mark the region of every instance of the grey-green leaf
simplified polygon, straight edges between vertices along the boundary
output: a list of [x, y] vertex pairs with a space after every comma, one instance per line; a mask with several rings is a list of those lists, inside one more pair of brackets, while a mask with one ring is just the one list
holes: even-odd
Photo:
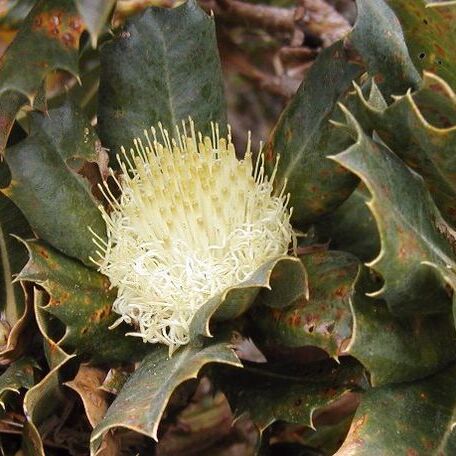
[[281, 188], [287, 179], [286, 189], [291, 193], [290, 205], [293, 209], [292, 221], [295, 225], [302, 226], [333, 210], [347, 198], [356, 186], [357, 180], [343, 169], [325, 158], [350, 144], [350, 139], [341, 131], [328, 122], [338, 101], [349, 89], [353, 80], [361, 73], [361, 67], [350, 62], [342, 42], [338, 42], [322, 51], [297, 93], [290, 102], [277, 123], [264, 149], [266, 165], [271, 172], [275, 165], [278, 155], [280, 155], [276, 177], [276, 187]]
[[121, 427], [127, 428], [150, 437], [156, 440], [159, 424], [170, 397], [176, 388], [188, 380], [197, 378], [199, 372], [207, 363], [221, 363], [239, 367], [242, 366], [237, 356], [228, 343], [211, 340], [202, 344], [188, 345], [179, 349], [170, 359], [167, 347], [161, 346], [145, 357], [138, 369], [131, 375], [107, 412], [104, 418], [93, 431], [91, 441], [91, 452], [95, 454], [105, 433], [114, 428]]
[[91, 191], [89, 183], [76, 173], [84, 161], [99, 162], [100, 144], [90, 124], [73, 104], [68, 102], [61, 107], [49, 111], [48, 115], [37, 113], [31, 114], [31, 133], [25, 140], [7, 149], [5, 153], [5, 159], [10, 169], [12, 178], [9, 186], [2, 190], [21, 210], [36, 234], [67, 255], [79, 259], [89, 266], [94, 266], [89, 257], [94, 255], [95, 248], [88, 226], [104, 237], [106, 231], [106, 227]]
[[194, 0], [189, 1], [174, 9], [150, 8], [128, 21], [123, 30], [110, 42], [101, 48], [101, 73], [98, 118], [100, 136], [104, 145], [110, 149], [112, 156], [119, 152], [120, 146], [129, 146], [134, 138], [142, 135], [143, 130], [160, 122], [173, 135], [177, 124], [191, 116], [195, 122], [197, 128], [207, 134], [211, 133], [210, 121], [218, 122], [223, 126], [226, 122], [226, 116], [222, 76], [215, 35], [214, 19], [201, 10]]

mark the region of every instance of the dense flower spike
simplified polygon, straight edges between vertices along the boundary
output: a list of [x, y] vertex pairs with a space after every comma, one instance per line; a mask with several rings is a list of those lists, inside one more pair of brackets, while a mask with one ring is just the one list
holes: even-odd
[[117, 157], [124, 175], [119, 180], [111, 170], [111, 176], [121, 192], [120, 199], [116, 198], [106, 184], [100, 187], [110, 204], [109, 212], [100, 206], [108, 231], [108, 243], [95, 235], [99, 258], [94, 260], [102, 273], [108, 276], [113, 286], [118, 287], [118, 295], [113, 305], [113, 310], [121, 315], [117, 323], [124, 321], [134, 325], [138, 330], [128, 334], [141, 337], [146, 342], [167, 344], [171, 351], [189, 341], [189, 325], [196, 311], [210, 298], [244, 281], [265, 262], [287, 253], [292, 236], [290, 212], [287, 208], [288, 197], [283, 194], [273, 195], [273, 175], [270, 179], [265, 175], [262, 154], [253, 168], [249, 142], [244, 160], [237, 160], [230, 133], [227, 139], [219, 137], [218, 126], [213, 126], [212, 139], [195, 133], [192, 122], [189, 135], [184, 127], [182, 135], [177, 129], [178, 142], [170, 141], [168, 133], [160, 126], [162, 143], [158, 142], [155, 128], [144, 132], [146, 140], [136, 139], [129, 153], [122, 149], [122, 157]]

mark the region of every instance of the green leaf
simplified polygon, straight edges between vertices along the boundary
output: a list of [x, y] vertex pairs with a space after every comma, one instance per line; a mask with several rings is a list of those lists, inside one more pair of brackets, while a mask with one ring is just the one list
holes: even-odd
[[415, 67], [409, 54], [407, 45], [401, 25], [393, 11], [388, 5], [389, 1], [381, 0], [357, 0], [358, 15], [353, 30], [347, 38], [348, 43], [358, 52], [366, 64], [369, 74], [374, 77], [388, 95], [405, 92], [410, 87], [417, 87], [420, 82], [420, 76]]
[[[342, 252], [320, 252], [300, 257], [307, 272], [310, 292], [308, 297], [303, 297], [292, 306], [281, 309], [271, 309], [265, 306], [259, 305], [253, 313], [253, 320], [259, 333], [257, 339], [262, 343], [268, 345], [278, 344], [290, 347], [315, 346], [323, 349], [332, 357], [337, 357], [351, 338], [352, 328], [352, 317], [349, 302], [351, 298], [353, 285], [359, 271], [359, 261], [353, 257]], [[260, 304], [263, 304], [260, 297]]]
[[98, 37], [100, 34], [117, 0], [102, 0], [98, 2], [94, 2], [93, 0], [75, 0], [76, 6], [91, 36], [92, 46], [96, 47]]
[[12, 363], [0, 376], [0, 404], [5, 410], [8, 392], [19, 393], [20, 388], [30, 389], [34, 385], [35, 375], [34, 370], [39, 367], [36, 362], [32, 358], [24, 357]]
[[64, 106], [49, 111], [47, 116], [37, 113], [31, 114], [31, 133], [25, 140], [7, 149], [5, 153], [5, 159], [10, 169], [12, 178], [9, 187], [2, 190], [22, 211], [36, 234], [67, 255], [77, 258], [89, 265], [94, 266], [89, 257], [93, 254], [95, 247], [88, 229], [88, 225], [100, 235], [105, 236], [106, 227], [91, 191], [90, 186], [77, 172], [85, 161], [97, 162], [100, 158], [100, 145], [90, 124], [78, 110], [68, 101]]
[[432, 374], [456, 359], [456, 334], [450, 307], [446, 313], [434, 315], [412, 315], [405, 317], [396, 317], [391, 314], [383, 301], [371, 299], [365, 294], [376, 287], [356, 257], [341, 251], [326, 251], [303, 256], [302, 260], [308, 272], [310, 295], [308, 300], [303, 299], [294, 305], [284, 309], [270, 309], [258, 306], [253, 314], [253, 322], [257, 334], [254, 340], [269, 347], [279, 345], [289, 347], [317, 346], [333, 357], [352, 355], [369, 370], [372, 385], [413, 380]]
[[302, 226], [333, 210], [345, 200], [355, 188], [357, 181], [341, 167], [337, 166], [325, 157], [347, 146], [350, 140], [345, 133], [328, 123], [337, 102], [350, 88], [352, 81], [361, 73], [361, 68], [349, 61], [342, 43], [338, 42], [321, 52], [298, 91], [282, 114], [264, 150], [266, 165], [271, 173], [276, 161], [277, 155], [280, 154], [276, 179], [276, 188], [281, 188], [287, 178], [286, 190], [291, 194], [290, 205], [293, 209], [292, 222], [298, 226]]
[[439, 209], [448, 222], [456, 226], [456, 185], [454, 159], [454, 145], [456, 141], [456, 95], [446, 83], [436, 76], [425, 72], [423, 83], [419, 90], [396, 98], [393, 104], [387, 106], [377, 88], [373, 85], [370, 97], [367, 100], [358, 88], [358, 95], [371, 129], [375, 130], [385, 143], [389, 146], [412, 168], [421, 174]]
[[[307, 293], [307, 283], [305, 272], [298, 259], [288, 256], [283, 256], [267, 262], [252, 274], [250, 278], [239, 284], [227, 289], [222, 293], [212, 298], [197, 310], [190, 324], [190, 333], [192, 337], [206, 336], [211, 338], [210, 323], [213, 316], [215, 320], [226, 320], [236, 318], [245, 312], [253, 303], [261, 288], [270, 287], [270, 280], [278, 285], [266, 298], [269, 305], [279, 307], [302, 295]], [[282, 276], [287, 273], [287, 279], [293, 279], [284, 287], [278, 276], [274, 280], [274, 275]]]
[[406, 0], [388, 0], [389, 4], [394, 11], [400, 22], [405, 35], [410, 55], [417, 68], [433, 72], [447, 81], [452, 88], [456, 91], [456, 5], [446, 5], [442, 3], [437, 7], [428, 7], [426, 0], [416, 0], [412, 3]]
[[155, 351], [146, 356], [139, 367], [130, 377], [110, 407], [101, 423], [94, 429], [91, 440], [91, 451], [93, 455], [98, 448], [105, 433], [114, 428], [123, 427], [145, 435], [157, 440], [157, 433], [160, 422], [171, 395], [178, 386], [189, 380], [196, 378], [203, 367], [210, 363], [221, 363], [241, 367], [241, 363], [228, 343], [213, 340], [197, 345], [188, 345], [180, 349], [169, 359], [168, 354], [168, 348], [162, 346], [156, 347]]
[[261, 432], [277, 420], [313, 427], [312, 417], [315, 411], [340, 399], [343, 395], [357, 387], [362, 378], [363, 370], [360, 365], [351, 361], [339, 365], [335, 362], [325, 361], [298, 366], [275, 366], [267, 364], [247, 367], [241, 369], [229, 368], [221, 366], [216, 368], [216, 376], [218, 384], [227, 397], [236, 416], [247, 413]]
[[50, 295], [50, 301], [43, 309], [55, 316], [66, 325], [66, 331], [64, 337], [57, 343], [65, 347], [70, 347], [78, 353], [89, 354], [94, 362], [134, 361], [141, 358], [150, 347], [138, 339], [131, 337], [126, 337], [121, 327], [111, 330], [107, 329], [118, 319], [110, 307], [116, 296], [116, 290], [110, 290], [109, 281], [105, 276], [84, 266], [76, 261], [64, 256], [41, 241], [26, 241], [30, 256], [30, 260], [20, 274], [18, 279], [31, 281], [43, 287]]
[[37, 324], [42, 337], [46, 357], [50, 370], [41, 381], [28, 390], [25, 395], [23, 404], [24, 412], [27, 420], [24, 426], [22, 437], [23, 441], [23, 450], [27, 456], [45, 456], [43, 444], [41, 436], [42, 431], [41, 427], [50, 416], [54, 415], [54, 418], [60, 416], [64, 408], [65, 400], [65, 395], [60, 384], [60, 369], [73, 357], [65, 352], [54, 342], [49, 338], [48, 333], [52, 328], [52, 324], [49, 320], [48, 315], [42, 309], [43, 304], [45, 299], [44, 292], [35, 289], [34, 298], [34, 307]]
[[[6, 132], [10, 130], [13, 121], [18, 110], [27, 99], [32, 103], [47, 74], [58, 69], [65, 70], [74, 75], [78, 76], [78, 52], [80, 35], [84, 30], [84, 26], [77, 13], [72, 0], [40, 0], [30, 12], [24, 21], [20, 30], [2, 58], [0, 77], [0, 113], [9, 113], [4, 120]], [[3, 133], [0, 144], [0, 151], [6, 146], [7, 134]]]
[[384, 456], [411, 455], [449, 455], [456, 454], [456, 435], [454, 431], [456, 402], [456, 369], [454, 365], [440, 373], [419, 382], [407, 383], [379, 388], [375, 388], [366, 392], [357, 411], [347, 438], [335, 456], [365, 456], [380, 455]]
[[[23, 288], [20, 283], [13, 283], [14, 276], [21, 270], [26, 263], [28, 258], [26, 248], [11, 235], [24, 236], [29, 236], [31, 232], [26, 220], [16, 206], [4, 195], [0, 194], [0, 254], [1, 258], [0, 279], [0, 309], [2, 313], [0, 344], [0, 356], [3, 361], [11, 357], [16, 346], [18, 333], [21, 332], [27, 318], [26, 313], [26, 297]], [[0, 163], [0, 183], [7, 177], [7, 170], [4, 163]]]
[[177, 124], [191, 116], [199, 129], [210, 135], [210, 121], [219, 122], [224, 130], [226, 118], [222, 76], [215, 35], [214, 19], [205, 14], [194, 0], [189, 0], [180, 7], [173, 9], [150, 8], [128, 21], [125, 27], [111, 42], [104, 45], [101, 50], [101, 74], [98, 119], [100, 136], [104, 145], [109, 148], [113, 158], [122, 145], [128, 146], [135, 137], [142, 136], [144, 129], [161, 122], [173, 137]]
[[376, 224], [373, 215], [366, 205], [369, 198], [368, 192], [361, 185], [346, 201], [333, 212], [326, 217], [318, 221], [316, 226], [319, 237], [326, 241], [330, 241], [331, 248], [352, 253], [362, 260], [367, 261], [371, 260], [377, 255], [380, 250], [380, 240]]
[[445, 313], [433, 315], [424, 315], [418, 314], [405, 317], [394, 317], [389, 311], [385, 302], [367, 297], [366, 292], [373, 287], [366, 279], [363, 273], [356, 285], [356, 289], [351, 302], [354, 322], [352, 338], [345, 352], [358, 359], [370, 373], [371, 384], [375, 386], [419, 379], [435, 373], [456, 359], [456, 333], [451, 308]]
[[452, 231], [442, 218], [424, 185], [422, 179], [412, 171], [395, 155], [383, 145], [375, 142], [366, 135], [351, 114], [344, 108], [347, 123], [345, 127], [356, 138], [356, 143], [343, 152], [331, 158], [360, 177], [373, 197], [367, 204], [376, 220], [380, 235], [382, 247], [379, 255], [369, 266], [381, 274], [385, 282], [383, 288], [371, 295], [383, 297], [394, 314], [401, 315], [420, 313], [427, 314], [449, 311], [450, 299], [445, 288], [446, 284], [454, 289], [456, 285], [456, 267], [452, 245], [454, 241]]

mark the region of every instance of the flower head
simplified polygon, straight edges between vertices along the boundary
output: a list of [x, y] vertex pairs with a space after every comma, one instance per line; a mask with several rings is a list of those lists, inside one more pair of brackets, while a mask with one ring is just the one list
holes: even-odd
[[95, 234], [94, 241], [98, 247], [96, 263], [119, 292], [112, 309], [121, 315], [118, 322], [124, 321], [135, 326], [136, 331], [128, 334], [141, 337], [146, 342], [167, 344], [171, 350], [189, 342], [189, 325], [196, 311], [212, 297], [244, 281], [266, 262], [287, 253], [292, 235], [290, 212], [287, 208], [288, 196], [273, 194], [273, 175], [270, 180], [265, 174], [262, 158], [258, 159], [253, 168], [249, 142], [244, 160], [237, 160], [230, 133], [227, 138], [219, 138], [218, 127], [213, 125], [212, 139], [196, 133], [191, 122], [191, 131], [178, 132], [178, 141], [170, 140], [167, 132], [160, 126], [162, 142], [158, 142], [155, 128], [144, 132], [145, 140], [137, 139], [129, 153], [122, 149], [122, 157], [117, 157], [123, 173], [119, 180], [111, 170], [111, 175], [120, 191], [120, 197], [116, 198], [106, 184], [100, 187], [111, 208], [107, 210], [100, 206], [107, 228], [107, 243]]

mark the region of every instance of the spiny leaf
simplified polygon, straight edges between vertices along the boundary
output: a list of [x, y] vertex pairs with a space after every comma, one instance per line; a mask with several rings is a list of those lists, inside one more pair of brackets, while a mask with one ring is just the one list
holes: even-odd
[[370, 75], [376, 79], [381, 86], [383, 91], [389, 95], [404, 92], [410, 87], [417, 87], [420, 82], [420, 76], [415, 67], [409, 54], [407, 45], [401, 25], [393, 11], [388, 5], [389, 0], [357, 0], [358, 15], [354, 27], [347, 40], [360, 55], [366, 64]]
[[354, 324], [351, 340], [345, 351], [360, 361], [370, 373], [371, 384], [375, 386], [419, 379], [435, 373], [456, 359], [456, 333], [451, 308], [444, 313], [433, 315], [423, 315], [419, 313], [405, 317], [394, 317], [390, 312], [385, 302], [367, 297], [366, 293], [373, 288], [364, 271], [360, 276], [356, 284], [356, 289], [351, 300]]
[[36, 283], [43, 287], [50, 295], [49, 303], [43, 308], [48, 312], [61, 320], [66, 326], [66, 332], [59, 344], [65, 347], [70, 347], [80, 353], [89, 354], [94, 361], [102, 362], [125, 361], [132, 361], [141, 357], [150, 347], [134, 337], [125, 337], [123, 328], [119, 327], [112, 330], [107, 329], [116, 321], [116, 316], [112, 311], [111, 307], [116, 295], [115, 290], [110, 290], [109, 280], [101, 274], [85, 267], [76, 261], [64, 256], [51, 247], [40, 241], [26, 241], [30, 256], [30, 260], [21, 272], [18, 278]]
[[383, 287], [373, 295], [383, 297], [386, 301], [390, 310], [397, 315], [421, 313], [428, 314], [448, 311], [450, 303], [445, 286], [456, 287], [456, 266], [453, 247], [454, 241], [451, 229], [442, 218], [424, 185], [422, 179], [412, 171], [395, 155], [383, 145], [375, 142], [366, 135], [352, 115], [344, 108], [347, 123], [346, 128], [356, 138], [356, 143], [343, 152], [331, 158], [360, 177], [373, 197], [368, 203], [378, 225], [382, 246], [379, 256], [369, 265], [381, 274], [385, 282]]
[[[32, 235], [27, 222], [17, 207], [4, 195], [0, 194], [0, 253], [1, 257], [0, 280], [0, 308], [2, 313], [1, 332], [2, 330], [0, 356], [4, 362], [13, 355], [17, 340], [17, 336], [27, 319], [26, 310], [26, 297], [23, 287], [18, 283], [13, 283], [14, 276], [23, 268], [27, 261], [27, 250], [11, 235], [24, 236]], [[0, 185], [6, 179], [8, 173], [4, 161], [0, 166]]]
[[272, 366], [267, 364], [236, 369], [221, 366], [216, 368], [217, 384], [227, 396], [231, 406], [237, 416], [247, 413], [258, 428], [262, 432], [275, 421], [279, 420], [313, 427], [312, 418], [313, 413], [319, 408], [332, 403], [357, 386], [363, 377], [363, 370], [358, 363], [348, 362], [338, 366], [335, 362], [324, 361], [303, 366]]
[[448, 222], [456, 226], [456, 168], [454, 164], [454, 145], [456, 141], [456, 95], [444, 81], [436, 76], [425, 72], [422, 86], [418, 91], [395, 98], [395, 102], [388, 107], [374, 82], [369, 99], [365, 98], [360, 89], [357, 90], [360, 101], [364, 109], [364, 114], [368, 119], [369, 125], [408, 165], [421, 174], [438, 207]]
[[287, 289], [281, 284], [279, 279], [274, 280], [278, 284], [277, 288], [268, 293], [267, 298], [269, 305], [278, 307], [289, 304], [291, 300], [308, 293], [305, 271], [297, 258], [287, 256], [283, 256], [267, 262], [256, 271], [245, 281], [226, 290], [222, 293], [212, 298], [195, 313], [190, 325], [190, 333], [192, 337], [211, 336], [210, 325], [212, 317], [216, 320], [223, 320], [232, 319], [241, 315], [250, 307], [261, 288], [270, 287], [270, 280], [273, 281], [274, 274], [281, 276], [286, 276], [288, 281], [291, 277], [293, 281], [287, 282]]
[[75, 0], [76, 6], [91, 36], [92, 46], [96, 47], [98, 37], [102, 30], [117, 0], [103, 0], [95, 3], [93, 0]]
[[90, 185], [76, 172], [85, 161], [97, 162], [100, 158], [100, 146], [89, 121], [68, 101], [64, 106], [49, 111], [48, 116], [37, 113], [31, 114], [31, 133], [25, 140], [6, 150], [5, 159], [10, 169], [12, 178], [9, 187], [2, 190], [21, 210], [37, 235], [66, 254], [79, 259], [89, 265], [94, 266], [88, 258], [94, 253], [94, 245], [87, 227], [88, 225], [100, 235], [105, 236], [106, 227], [90, 189]]
[[400, 454], [409, 455], [449, 455], [456, 454], [456, 433], [454, 429], [456, 410], [456, 387], [455, 383], [456, 369], [454, 365], [440, 373], [419, 382], [401, 384], [376, 388], [366, 392], [357, 411], [347, 438], [335, 456], [369, 456], [373, 455], [396, 456]]
[[173, 137], [176, 125], [192, 116], [197, 128], [210, 135], [210, 121], [219, 122], [223, 126], [226, 122], [222, 75], [216, 43], [214, 20], [201, 10], [194, 0], [190, 0], [176, 9], [150, 8], [128, 21], [125, 27], [112, 41], [101, 48], [101, 68], [100, 95], [98, 117], [100, 138], [114, 157], [122, 145], [128, 146], [135, 137], [142, 136], [144, 129], [161, 122]]
[[5, 127], [0, 138], [0, 150], [4, 149], [10, 128], [17, 112], [27, 99], [32, 103], [46, 75], [57, 69], [65, 70], [74, 75], [78, 76], [78, 58], [79, 38], [84, 29], [84, 25], [78, 15], [72, 0], [40, 0], [29, 13], [16, 37], [1, 59], [0, 86], [0, 113], [7, 113], [2, 123]]
[[389, 4], [400, 21], [405, 36], [408, 49], [416, 67], [422, 70], [431, 71], [446, 80], [455, 91], [456, 89], [456, 5], [445, 4], [441, 3], [438, 7], [428, 7], [425, 0], [416, 0], [412, 3], [406, 0], [388, 0]]
[[42, 309], [43, 304], [45, 299], [44, 292], [36, 290], [34, 294], [34, 309], [38, 327], [43, 338], [43, 343], [46, 357], [50, 370], [41, 381], [28, 390], [24, 398], [23, 406], [25, 415], [27, 420], [24, 426], [22, 437], [23, 449], [27, 456], [45, 456], [44, 447], [39, 429], [49, 416], [61, 414], [65, 398], [60, 382], [60, 369], [73, 357], [65, 352], [54, 342], [49, 338], [48, 334], [51, 330], [48, 316]]
[[432, 374], [456, 359], [456, 335], [450, 307], [445, 313], [434, 315], [410, 315], [406, 317], [396, 317], [391, 314], [383, 301], [371, 299], [365, 295], [375, 287], [356, 257], [341, 251], [328, 251], [307, 255], [302, 258], [308, 272], [310, 295], [308, 300], [303, 299], [291, 307], [283, 309], [270, 309], [258, 306], [253, 314], [253, 319], [257, 332], [257, 341], [270, 347], [274, 344], [291, 347], [315, 346], [324, 350], [331, 356], [351, 355], [360, 361], [370, 373], [371, 383], [375, 385], [412, 380]]
[[143, 434], [156, 440], [159, 424], [171, 395], [178, 386], [189, 380], [197, 378], [199, 372], [208, 363], [221, 363], [241, 367], [241, 363], [228, 343], [212, 340], [198, 345], [188, 345], [180, 349], [169, 359], [167, 347], [157, 346], [153, 352], [146, 356], [139, 367], [130, 377], [108, 410], [103, 420], [94, 430], [91, 439], [91, 453], [95, 453], [101, 442], [103, 435], [111, 429], [119, 427], [127, 428]]
[[35, 375], [35, 369], [39, 367], [36, 361], [28, 357], [24, 357], [12, 363], [0, 377], [0, 404], [5, 410], [8, 392], [19, 393], [20, 388], [30, 389], [34, 385]]
[[[352, 317], [349, 302], [352, 292], [353, 283], [358, 273], [359, 262], [351, 256], [340, 252], [323, 252], [302, 256], [301, 260], [308, 274], [310, 292], [308, 297], [301, 297], [299, 301], [288, 307], [281, 309], [270, 309], [263, 305], [259, 305], [253, 313], [253, 319], [257, 328], [260, 333], [258, 339], [263, 344], [276, 344], [294, 347], [301, 347], [306, 345], [317, 346], [323, 349], [332, 357], [338, 356], [350, 338], [352, 330]], [[264, 304], [260, 296], [259, 304]]]
[[346, 352], [358, 359], [367, 369], [371, 374], [371, 382], [375, 386], [403, 381], [409, 381], [426, 376], [438, 370], [456, 358], [456, 334], [451, 313], [403, 318], [393, 318], [384, 303], [374, 303], [369, 300], [363, 300], [359, 295], [353, 306], [356, 325], [351, 343]]
[[293, 208], [292, 220], [297, 226], [302, 226], [331, 211], [345, 200], [355, 188], [357, 181], [340, 167], [324, 158], [328, 155], [340, 150], [350, 143], [345, 134], [328, 123], [337, 102], [350, 87], [351, 83], [361, 72], [361, 68], [357, 65], [350, 63], [342, 43], [338, 42], [329, 48], [322, 51], [302, 85], [281, 116], [264, 150], [266, 164], [271, 172], [274, 167], [278, 154], [280, 154], [276, 179], [277, 188], [281, 188], [287, 178], [287, 190], [291, 195], [290, 204]]

